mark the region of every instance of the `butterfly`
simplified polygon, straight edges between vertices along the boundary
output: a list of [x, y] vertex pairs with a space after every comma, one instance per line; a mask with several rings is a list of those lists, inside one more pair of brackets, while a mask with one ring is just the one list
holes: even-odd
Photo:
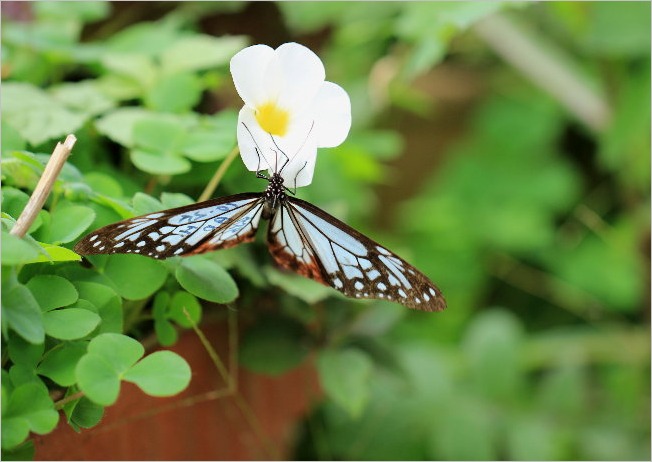
[[279, 266], [336, 289], [348, 297], [389, 300], [411, 308], [427, 311], [441, 311], [447, 306], [440, 290], [422, 273], [392, 252], [312, 204], [286, 194], [292, 191], [284, 185], [281, 165], [269, 178], [258, 171], [257, 176], [268, 180], [268, 186], [263, 193], [242, 193], [140, 216], [106, 226], [86, 236], [76, 244], [74, 250], [82, 255], [124, 253], [136, 254], [157, 259], [201, 254], [253, 241], [261, 220], [269, 220], [267, 243], [270, 253]]

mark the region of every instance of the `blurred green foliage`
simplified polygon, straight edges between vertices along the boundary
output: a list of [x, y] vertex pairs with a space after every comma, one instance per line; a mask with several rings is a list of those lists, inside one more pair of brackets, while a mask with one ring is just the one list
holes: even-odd
[[[174, 345], [180, 330], [200, 321], [211, 303], [233, 303], [249, 326], [239, 343], [241, 365], [264, 374], [280, 374], [305, 361], [313, 351], [325, 398], [304, 423], [295, 455], [309, 459], [650, 459], [649, 279], [650, 185], [650, 3], [558, 2], [539, 4], [496, 2], [282, 2], [275, 4], [281, 29], [274, 30], [258, 4], [223, 2], [167, 4], [154, 22], [125, 17], [118, 3], [36, 2], [2, 9], [2, 438], [3, 458], [29, 457], [28, 432], [50, 433], [59, 419], [52, 396], [85, 393], [62, 407], [69, 424], [77, 430], [96, 425], [126, 379], [156, 397], [181, 390], [190, 374], [184, 361], [170, 354], [142, 355], [141, 345], [125, 335], [141, 337], [153, 329], [160, 345]], [[354, 126], [345, 144], [320, 153], [315, 180], [298, 194], [386, 244], [428, 274], [443, 290], [450, 306], [444, 313], [416, 313], [384, 302], [351, 302], [319, 284], [274, 269], [263, 242], [206, 255], [162, 262], [131, 255], [93, 256], [86, 265], [69, 248], [88, 231], [127, 217], [191, 203], [234, 147], [238, 102], [227, 70], [230, 56], [264, 36], [273, 47], [292, 39], [310, 46], [324, 59], [328, 79], [341, 85], [351, 94]], [[498, 58], [474, 32], [475, 22], [497, 12], [524, 26], [546, 47], [554, 44], [562, 58], [608, 104], [613, 118], [602, 132], [587, 129], [552, 98]], [[55, 141], [72, 132], [80, 139], [43, 209], [23, 240], [8, 234], [36, 184]], [[234, 162], [215, 195], [261, 190], [265, 185]], [[228, 18], [238, 34], [202, 30], [214, 18]], [[260, 27], [247, 29], [247, 17]]]

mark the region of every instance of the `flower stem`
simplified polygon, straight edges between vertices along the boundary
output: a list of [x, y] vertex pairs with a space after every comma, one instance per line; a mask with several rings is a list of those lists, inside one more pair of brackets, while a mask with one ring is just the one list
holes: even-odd
[[239, 153], [239, 149], [237, 145], [228, 155], [217, 170], [198, 199], [198, 203], [209, 199], [219, 184], [226, 171], [232, 162], [237, 156]]

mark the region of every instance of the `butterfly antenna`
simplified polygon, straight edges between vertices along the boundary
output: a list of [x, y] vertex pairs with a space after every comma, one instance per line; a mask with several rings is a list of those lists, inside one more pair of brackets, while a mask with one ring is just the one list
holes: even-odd
[[294, 178], [294, 188], [293, 190], [287, 187], [284, 187], [287, 192], [293, 195], [296, 195], [296, 191], [297, 187], [296, 185], [298, 177], [303, 169], [306, 168], [307, 164], [307, 160], [302, 167], [297, 173]]
[[278, 150], [274, 152], [278, 155], [279, 151], [285, 158], [285, 160], [279, 170], [275, 170], [275, 172], [280, 174], [288, 163], [289, 163], [290, 159], [287, 155], [278, 145], [276, 141], [273, 136], [273, 135], [270, 134], [271, 139], [274, 144]]
[[257, 177], [262, 178], [268, 179], [264, 174], [260, 173], [263, 170], [260, 170], [261, 162], [261, 158], [264, 160], [268, 167], [267, 170], [272, 170], [272, 166], [268, 163], [266, 158], [262, 155], [262, 151], [251, 131], [243, 121], [242, 124], [246, 130], [249, 134], [256, 147], [255, 149], [258, 156], [258, 164], [256, 173]]

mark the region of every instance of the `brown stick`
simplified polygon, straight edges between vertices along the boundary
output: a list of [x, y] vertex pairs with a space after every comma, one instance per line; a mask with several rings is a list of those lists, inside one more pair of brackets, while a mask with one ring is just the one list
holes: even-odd
[[71, 134], [66, 137], [63, 144], [59, 142], [55, 148], [49, 160], [39, 181], [28, 202], [10, 233], [22, 238], [26, 234], [37, 215], [42, 208], [52, 188], [52, 187], [72, 149], [77, 140], [75, 136]]

